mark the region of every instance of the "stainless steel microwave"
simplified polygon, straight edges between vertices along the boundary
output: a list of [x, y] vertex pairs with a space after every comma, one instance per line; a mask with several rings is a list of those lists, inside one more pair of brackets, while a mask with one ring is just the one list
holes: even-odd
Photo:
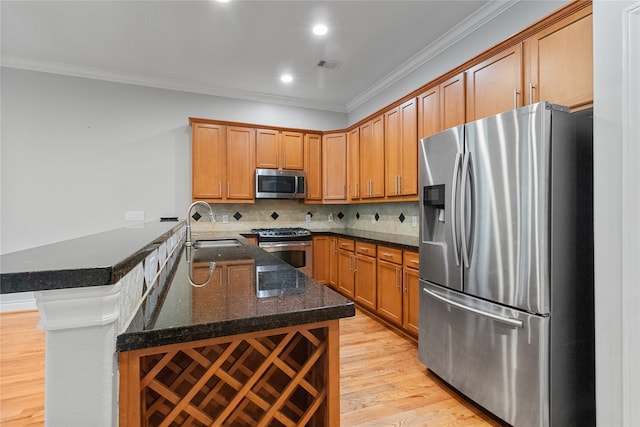
[[262, 169], [256, 169], [256, 177], [255, 181], [256, 187], [256, 198], [288, 199], [305, 198], [305, 183], [306, 177], [304, 171]]

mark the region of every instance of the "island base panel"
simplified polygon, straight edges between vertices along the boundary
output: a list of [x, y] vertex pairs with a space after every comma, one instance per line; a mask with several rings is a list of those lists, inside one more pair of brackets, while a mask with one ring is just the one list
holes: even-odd
[[218, 425], [251, 426], [339, 426], [339, 320], [324, 322], [144, 349], [120, 353], [120, 392], [119, 415], [120, 425], [140, 426], [181, 425], [208, 426]]

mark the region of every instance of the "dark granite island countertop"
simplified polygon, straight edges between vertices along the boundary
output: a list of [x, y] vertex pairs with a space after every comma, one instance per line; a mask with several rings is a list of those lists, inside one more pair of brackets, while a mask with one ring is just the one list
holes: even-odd
[[[117, 337], [117, 351], [124, 351], [224, 336], [338, 319], [355, 315], [355, 303], [326, 286], [318, 283], [289, 265], [247, 241], [244, 237], [226, 232], [194, 233], [193, 242], [204, 239], [237, 241], [241, 244], [236, 247], [186, 249], [179, 254], [167, 283], [157, 285], [164, 288], [155, 293], [157, 299], [147, 299], [130, 324], [127, 330]], [[216, 262], [211, 271], [211, 261]]]

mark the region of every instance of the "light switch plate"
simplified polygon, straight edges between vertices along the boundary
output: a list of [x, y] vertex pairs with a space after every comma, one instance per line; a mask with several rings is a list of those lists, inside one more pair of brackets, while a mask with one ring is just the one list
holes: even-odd
[[222, 221], [225, 225], [226, 224], [229, 222], [229, 215], [225, 214], [223, 214], [222, 217]]

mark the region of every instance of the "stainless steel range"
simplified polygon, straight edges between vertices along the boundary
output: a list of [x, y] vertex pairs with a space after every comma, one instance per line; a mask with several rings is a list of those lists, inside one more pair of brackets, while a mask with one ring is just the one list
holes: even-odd
[[258, 235], [258, 245], [266, 251], [288, 263], [307, 275], [312, 277], [312, 236], [309, 230], [302, 228], [296, 227], [294, 228], [266, 228], [252, 229], [251, 232]]

